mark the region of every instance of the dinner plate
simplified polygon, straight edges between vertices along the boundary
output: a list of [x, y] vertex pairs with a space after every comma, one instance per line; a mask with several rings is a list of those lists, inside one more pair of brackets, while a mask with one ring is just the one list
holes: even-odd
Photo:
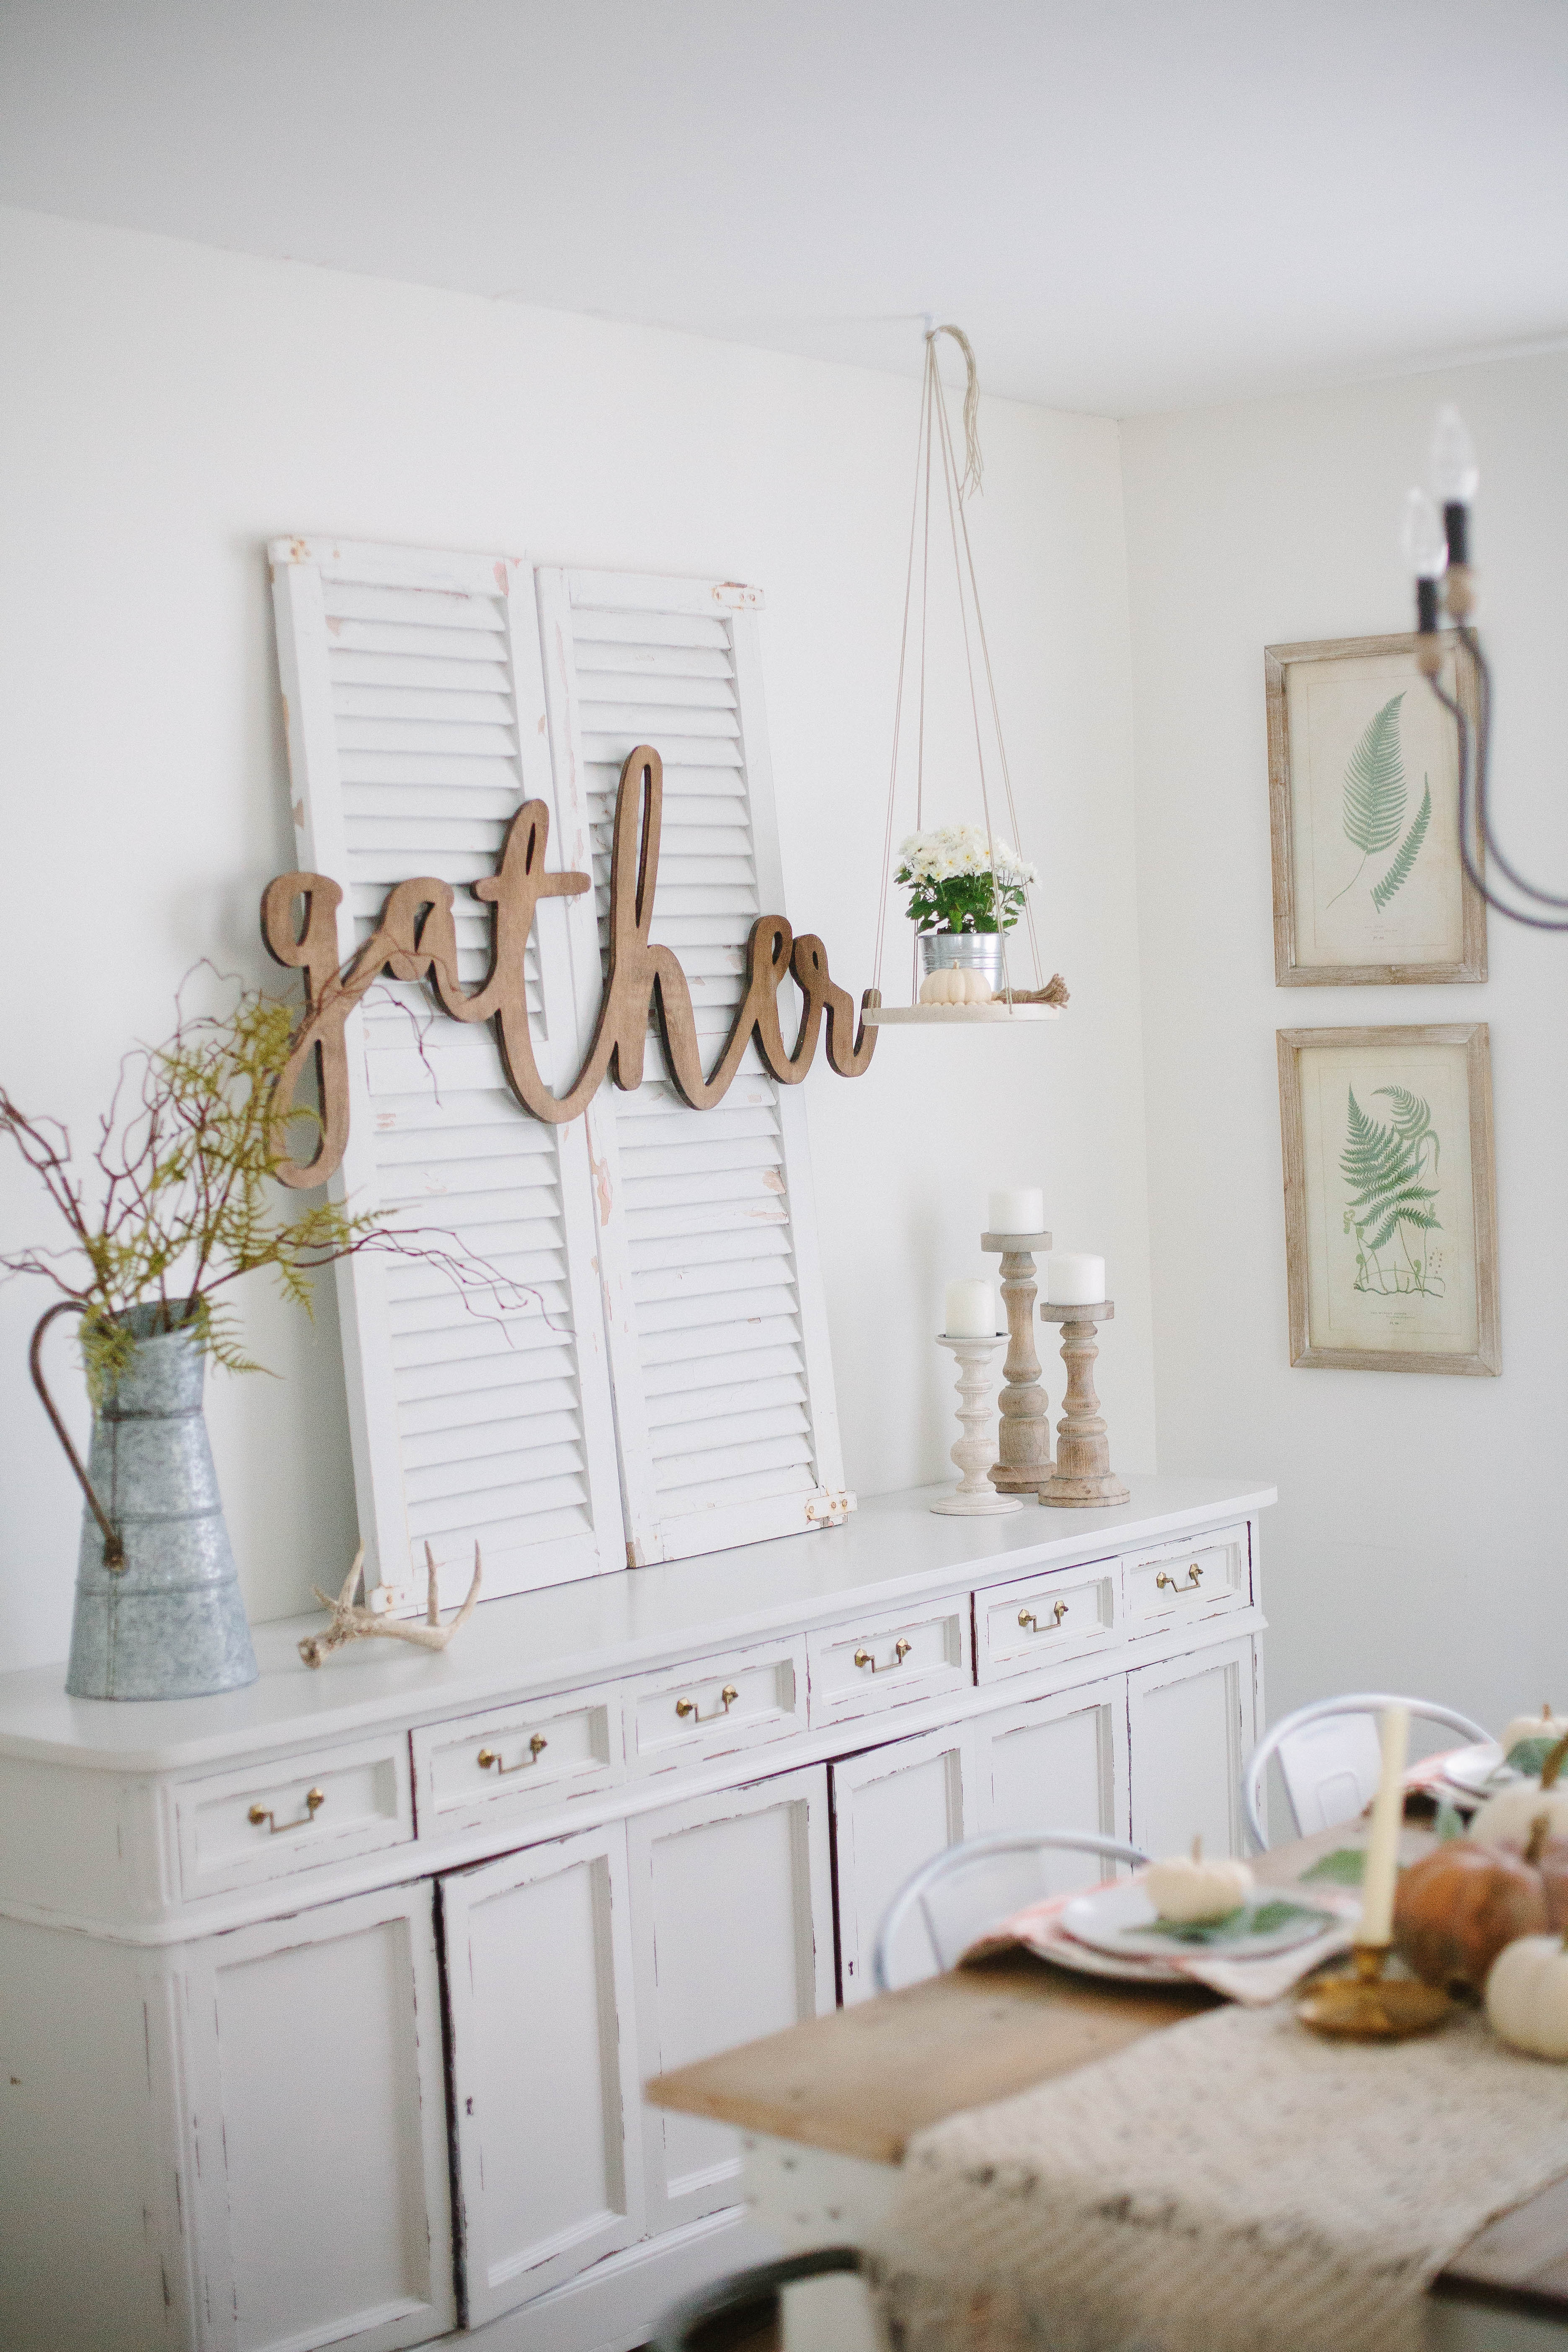
[[1294, 1906], [1292, 1916], [1258, 1931], [1242, 1932], [1212, 1943], [1190, 1942], [1157, 1931], [1158, 1915], [1142, 1882], [1134, 1881], [1095, 1890], [1073, 1899], [1060, 1914], [1060, 1925], [1076, 1940], [1101, 1952], [1130, 1958], [1168, 1961], [1175, 1954], [1199, 1955], [1226, 1959], [1258, 1958], [1286, 1951], [1314, 1938], [1337, 1923], [1332, 1913], [1308, 1906], [1290, 1890], [1262, 1890], [1247, 1907], [1250, 1915], [1287, 1901]]
[[1452, 1752], [1442, 1759], [1441, 1777], [1464, 1792], [1479, 1796], [1489, 1795], [1527, 1777], [1505, 1763], [1498, 1742], [1479, 1743]]

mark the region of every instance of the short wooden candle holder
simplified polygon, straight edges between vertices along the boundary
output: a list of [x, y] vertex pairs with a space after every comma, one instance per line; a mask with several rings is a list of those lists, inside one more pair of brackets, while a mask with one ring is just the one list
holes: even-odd
[[1002, 1255], [1001, 1284], [1008, 1326], [1009, 1342], [999, 1403], [997, 1457], [987, 1473], [992, 1486], [1003, 1493], [1037, 1493], [1052, 1472], [1047, 1393], [1040, 1381], [1041, 1367], [1036, 1349], [1034, 1325], [1037, 1295], [1036, 1254], [1050, 1251], [1051, 1234], [984, 1234], [981, 1235], [982, 1250]]
[[1107, 1432], [1094, 1387], [1092, 1368], [1097, 1356], [1096, 1326], [1114, 1317], [1113, 1302], [1105, 1301], [1091, 1305], [1047, 1303], [1040, 1307], [1041, 1318], [1063, 1325], [1062, 1356], [1068, 1375], [1063, 1416], [1058, 1423], [1056, 1466], [1051, 1477], [1038, 1489], [1040, 1504], [1060, 1507], [1110, 1507], [1129, 1501], [1131, 1493], [1110, 1470]]
[[984, 1475], [994, 1450], [989, 1430], [992, 1409], [988, 1402], [990, 1388], [986, 1369], [1004, 1334], [987, 1338], [955, 1338], [937, 1334], [938, 1344], [951, 1349], [958, 1360], [959, 1420], [964, 1432], [951, 1449], [951, 1457], [963, 1474], [959, 1487], [928, 1507], [934, 1514], [961, 1516], [1000, 1515], [1022, 1509], [1020, 1497], [996, 1493]]

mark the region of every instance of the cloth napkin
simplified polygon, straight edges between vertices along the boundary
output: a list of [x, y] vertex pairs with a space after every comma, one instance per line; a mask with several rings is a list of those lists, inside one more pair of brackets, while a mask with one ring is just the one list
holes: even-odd
[[[1257, 1958], [1226, 1958], [1222, 1948], [1173, 1946], [1168, 1958], [1153, 1960], [1129, 1954], [1117, 1967], [1152, 1985], [1171, 1982], [1173, 1976], [1202, 1984], [1245, 2006], [1263, 2006], [1279, 1999], [1319, 1966], [1350, 1949], [1362, 1906], [1358, 1891], [1315, 1883], [1295, 1888], [1270, 1886], [1267, 1894], [1299, 1893], [1300, 1899], [1331, 1915], [1333, 1923], [1310, 1940], [1282, 1952]], [[1023, 1908], [963, 1952], [960, 1966], [1018, 1948], [1070, 1968], [1089, 1951], [1062, 1925], [1061, 1915], [1077, 1895], [1070, 1894], [1047, 1898]]]

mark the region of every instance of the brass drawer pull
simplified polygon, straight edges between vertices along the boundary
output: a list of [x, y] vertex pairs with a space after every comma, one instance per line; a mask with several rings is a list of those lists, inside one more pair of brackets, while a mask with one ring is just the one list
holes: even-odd
[[854, 1654], [854, 1663], [858, 1668], [869, 1668], [873, 1674], [882, 1671], [889, 1671], [901, 1664], [913, 1646], [909, 1640], [901, 1638], [896, 1642], [894, 1657], [879, 1665], [869, 1652], [864, 1649], [858, 1649]]
[[1194, 1562], [1190, 1565], [1185, 1581], [1182, 1582], [1163, 1570], [1156, 1575], [1156, 1591], [1169, 1587], [1173, 1592], [1197, 1587], [1201, 1584], [1202, 1571], [1201, 1566]]
[[[1054, 1605], [1051, 1624], [1044, 1630], [1058, 1630], [1062, 1620], [1068, 1612], [1068, 1603], [1059, 1599]], [[1018, 1617], [1019, 1626], [1034, 1633], [1041, 1630], [1034, 1613], [1021, 1609]]]
[[499, 1753], [488, 1748], [481, 1748], [478, 1754], [477, 1762], [480, 1769], [495, 1769], [498, 1778], [536, 1763], [541, 1754], [549, 1744], [544, 1735], [534, 1733], [529, 1742], [529, 1753], [510, 1766], [503, 1763]]
[[688, 1697], [679, 1698], [676, 1704], [676, 1714], [681, 1718], [691, 1717], [695, 1723], [717, 1719], [721, 1713], [726, 1715], [739, 1696], [738, 1688], [726, 1684], [721, 1694], [721, 1708], [710, 1712], [706, 1717], [701, 1714], [700, 1703]]
[[250, 1823], [258, 1826], [265, 1822], [268, 1825], [269, 1834], [311, 1825], [317, 1812], [326, 1802], [326, 1792], [319, 1787], [313, 1787], [305, 1794], [305, 1816], [292, 1822], [278, 1822], [272, 1811], [254, 1802], [250, 1807], [247, 1817]]

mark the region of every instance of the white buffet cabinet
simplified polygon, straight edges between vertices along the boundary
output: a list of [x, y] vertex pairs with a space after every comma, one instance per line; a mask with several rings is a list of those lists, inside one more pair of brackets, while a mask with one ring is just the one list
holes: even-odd
[[58, 1667], [0, 1676], [0, 2345], [5, 2352], [288, 2352], [416, 2346], [464, 2328], [492, 2352], [584, 2352], [638, 2345], [672, 2297], [770, 2249], [737, 2205], [737, 2147], [723, 2129], [643, 2106], [646, 2077], [866, 1993], [877, 1918], [903, 1875], [951, 1838], [1014, 1826], [1091, 1828], [1168, 1850], [1201, 1830], [1214, 1850], [1238, 1845], [1237, 1771], [1260, 1724], [1258, 1517], [1273, 1492], [1200, 1479], [1143, 1478], [1126, 1507], [972, 1520], [931, 1516], [921, 1495], [871, 1500], [843, 1528], [494, 1601], [443, 1654], [371, 1642], [310, 1673], [294, 1646], [318, 1619], [259, 1627], [260, 1683], [225, 1698], [138, 1705], [67, 1700]]

